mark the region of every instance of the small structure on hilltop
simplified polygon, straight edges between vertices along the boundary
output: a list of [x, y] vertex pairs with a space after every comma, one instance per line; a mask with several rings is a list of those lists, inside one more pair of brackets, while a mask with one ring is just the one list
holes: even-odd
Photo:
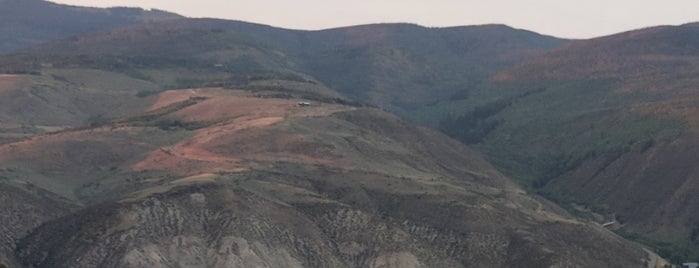
[[203, 100], [208, 99], [206, 98], [208, 97], [204, 96], [197, 95], [197, 92], [193, 89], [189, 89], [190, 94], [191, 94], [188, 99], [197, 101], [199, 100]]
[[302, 101], [297, 104], [300, 106], [309, 106], [312, 104], [308, 101]]
[[699, 267], [699, 263], [693, 262], [691, 263], [683, 263], [682, 266], [688, 268], [695, 268]]

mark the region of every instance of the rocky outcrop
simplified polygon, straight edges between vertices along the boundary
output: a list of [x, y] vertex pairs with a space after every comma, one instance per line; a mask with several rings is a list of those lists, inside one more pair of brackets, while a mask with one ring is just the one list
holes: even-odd
[[0, 264], [7, 264], [8, 267], [16, 267], [19, 265], [14, 255], [14, 250], [18, 239], [26, 235], [33, 229], [45, 222], [67, 214], [72, 210], [76, 210], [77, 206], [73, 205], [67, 200], [63, 199], [56, 195], [38, 188], [30, 184], [22, 185], [13, 185], [9, 182], [0, 180], [0, 219]]
[[[264, 193], [253, 193], [249, 187], [211, 184], [178, 187], [166, 193], [156, 194], [137, 200], [110, 203], [89, 208], [46, 224], [22, 240], [18, 246], [18, 256], [28, 267], [511, 267], [517, 265], [527, 267], [586, 267], [614, 265], [638, 266], [646, 253], [606, 232], [580, 223], [531, 218], [523, 212], [505, 208], [494, 209], [481, 206], [488, 200], [497, 205], [498, 201], [478, 198], [473, 205], [450, 203], [438, 196], [421, 204], [408, 202], [415, 197], [379, 193], [386, 198], [372, 195], [368, 201], [374, 203], [391, 203], [385, 199], [393, 199], [394, 204], [372, 208], [361, 206], [354, 207], [330, 199], [298, 200], [272, 199]], [[395, 204], [416, 205], [411, 212]], [[505, 221], [490, 221], [490, 217], [501, 217]]]

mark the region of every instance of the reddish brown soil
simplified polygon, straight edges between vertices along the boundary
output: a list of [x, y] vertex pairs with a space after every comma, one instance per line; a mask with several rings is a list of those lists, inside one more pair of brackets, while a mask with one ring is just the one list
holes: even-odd
[[282, 118], [292, 112], [298, 107], [295, 103], [287, 100], [273, 99], [267, 99], [243, 97], [218, 97], [208, 99], [197, 105], [190, 106], [173, 114], [186, 121], [214, 121], [242, 117], [246, 117], [254, 119], [269, 117], [277, 117]]
[[[109, 126], [84, 130], [67, 131], [30, 138], [17, 142], [0, 146], [0, 161], [23, 161], [31, 159], [45, 170], [62, 170], [73, 165], [77, 169], [85, 169], [103, 165], [108, 166], [117, 163], [134, 163], [131, 167], [133, 171], [150, 170], [162, 170], [184, 176], [191, 176], [204, 173], [240, 172], [280, 160], [307, 164], [332, 163], [337, 166], [347, 166], [331, 155], [332, 148], [306, 137], [303, 133], [288, 129], [289, 125], [286, 120], [293, 118], [323, 116], [352, 108], [343, 106], [326, 104], [301, 107], [297, 105], [298, 100], [270, 99], [250, 97], [241, 91], [210, 89], [202, 89], [193, 94], [207, 98], [165, 116], [187, 122], [204, 122], [212, 125], [196, 130], [190, 137], [167, 146], [159, 147], [147, 142], [163, 139], [159, 137], [142, 137], [142, 127], [120, 126]], [[188, 100], [193, 93], [188, 90], [164, 91], [149, 111]], [[90, 166], [80, 166], [70, 161], [91, 162]], [[107, 152], [99, 155], [100, 161], [94, 159], [98, 149]], [[161, 132], [176, 136], [186, 134], [174, 132]], [[168, 130], [169, 131], [184, 131], [184, 129]], [[106, 147], [101, 149], [94, 146]], [[135, 159], [127, 157], [140, 157]]]
[[218, 122], [211, 126], [197, 130], [194, 136], [178, 143], [152, 152], [143, 160], [132, 166], [133, 170], [166, 170], [183, 175], [194, 175], [203, 173], [230, 172], [240, 172], [248, 169], [260, 162], [271, 162], [281, 159], [288, 161], [311, 163], [326, 163], [328, 160], [295, 152], [289, 152], [289, 148], [303, 141], [303, 135], [275, 134], [269, 128], [277, 124], [283, 123], [286, 119], [296, 117], [321, 116], [350, 108], [333, 105], [319, 105], [308, 107], [299, 107], [296, 100], [272, 99], [258, 98], [246, 96], [239, 91], [224, 91], [216, 89], [203, 89], [195, 92], [184, 90], [163, 92], [158, 100], [149, 110], [155, 109], [188, 99], [193, 94], [207, 97], [203, 101], [175, 112], [168, 116], [189, 122]]
[[59, 161], [61, 158], [60, 152], [47, 152], [46, 149], [54, 147], [50, 144], [58, 144], [66, 142], [70, 140], [104, 140], [103, 133], [110, 131], [112, 129], [104, 127], [106, 128], [101, 128], [79, 131], [65, 132], [45, 135], [37, 137], [30, 137], [20, 141], [0, 146], [0, 161], [11, 159], [24, 158], [46, 158], [47, 154], [56, 154], [49, 156]]
[[11, 91], [16, 89], [19, 81], [19, 78], [15, 75], [0, 74], [0, 95]]

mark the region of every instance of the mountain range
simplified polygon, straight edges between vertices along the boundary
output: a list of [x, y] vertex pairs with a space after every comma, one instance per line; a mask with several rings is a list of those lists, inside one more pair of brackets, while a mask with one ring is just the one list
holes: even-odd
[[[316, 31], [298, 31], [236, 21], [185, 18], [162, 11], [68, 7], [47, 2], [4, 0], [0, 5], [13, 7], [20, 15], [0, 18], [4, 54], [0, 55], [0, 190], [2, 229], [0, 266], [21, 267], [595, 267], [622, 266], [661, 267], [666, 263], [655, 252], [675, 263], [697, 258], [699, 220], [693, 214], [695, 139], [694, 86], [699, 27], [695, 24], [649, 28], [588, 40], [565, 40], [499, 25], [430, 28], [409, 24], [375, 24]], [[46, 21], [24, 19], [45, 12]]]
[[39, 0], [1, 0], [0, 4], [4, 8], [0, 9], [0, 34], [3, 38], [0, 42], [0, 52], [7, 52], [54, 39], [101, 31], [138, 23], [166, 20], [183, 17], [176, 14], [157, 10], [147, 11], [135, 8], [113, 8], [105, 9], [70, 6], [61, 5]]

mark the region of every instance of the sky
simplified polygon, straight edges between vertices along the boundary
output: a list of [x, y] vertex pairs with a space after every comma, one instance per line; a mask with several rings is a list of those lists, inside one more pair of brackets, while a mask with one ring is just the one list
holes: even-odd
[[564, 38], [589, 38], [607, 35], [630, 30], [659, 25], [674, 25], [699, 21], [699, 0], [589, 0], [583, 1], [561, 0], [347, 0], [340, 1], [326, 0], [114, 0], [52, 0], [52, 2], [83, 6], [103, 7], [120, 6], [140, 7], [150, 9], [154, 8], [173, 12], [189, 17], [201, 17], [231, 19], [266, 24], [277, 27], [294, 29], [315, 30], [362, 24], [397, 22], [415, 23], [430, 27], [441, 27], [497, 23]]

